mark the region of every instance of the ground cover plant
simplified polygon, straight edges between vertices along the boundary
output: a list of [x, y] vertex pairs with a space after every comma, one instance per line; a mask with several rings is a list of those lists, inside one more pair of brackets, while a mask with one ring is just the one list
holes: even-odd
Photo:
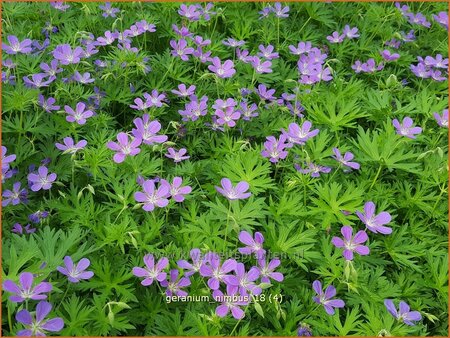
[[448, 5], [443, 2], [387, 3], [59, 3], [20, 3], [2, 4], [2, 335], [125, 336], [163, 335], [367, 336], [448, 335], [448, 178]]

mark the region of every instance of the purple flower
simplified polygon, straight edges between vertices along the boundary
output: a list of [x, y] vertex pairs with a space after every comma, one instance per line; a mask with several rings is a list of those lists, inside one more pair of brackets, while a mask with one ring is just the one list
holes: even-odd
[[180, 202], [184, 201], [185, 197], [184, 195], [191, 193], [192, 189], [190, 186], [181, 186], [183, 182], [182, 178], [180, 177], [174, 177], [173, 182], [170, 187], [170, 194], [173, 200], [177, 201], [175, 202]]
[[343, 42], [345, 35], [343, 34], [341, 35], [336, 31], [332, 33], [332, 35], [326, 37], [327, 40], [331, 43], [339, 43]]
[[32, 225], [28, 224], [24, 227], [19, 223], [15, 223], [11, 231], [18, 234], [24, 234], [24, 232], [27, 234], [34, 233], [36, 230], [36, 228], [31, 228], [31, 226]]
[[200, 272], [201, 276], [206, 277], [210, 277], [207, 283], [209, 287], [213, 290], [218, 290], [221, 282], [228, 284], [233, 277], [234, 276], [227, 274], [232, 271], [235, 270], [237, 262], [233, 259], [229, 259], [225, 261], [220, 266], [220, 256], [214, 253], [209, 252], [206, 256], [205, 262], [200, 268]]
[[295, 169], [301, 173], [304, 174], [310, 174], [312, 178], [313, 177], [316, 178], [320, 177], [320, 173], [328, 173], [332, 170], [331, 169], [330, 167], [322, 166], [310, 162], [303, 168], [298, 164], [294, 164]]
[[401, 32], [401, 36], [403, 41], [406, 42], [411, 42], [416, 40], [414, 39], [416, 39], [414, 30], [410, 30], [406, 35], [404, 32]]
[[164, 99], [166, 98], [166, 95], [162, 93], [160, 95], [159, 93], [155, 88], [153, 91], [152, 89], [151, 95], [147, 93], [144, 93], [144, 97], [146, 98], [148, 107], [154, 107], [152, 106], [158, 107], [162, 107]]
[[164, 281], [166, 279], [167, 273], [162, 271], [167, 267], [169, 263], [168, 259], [164, 257], [162, 258], [155, 264], [154, 258], [152, 254], [148, 254], [144, 256], [143, 260], [145, 264], [145, 268], [138, 267], [134, 267], [132, 270], [133, 275], [139, 277], [145, 277], [145, 279], [140, 283], [144, 286], [148, 286], [152, 284], [155, 279], [160, 282]]
[[130, 142], [127, 134], [121, 131], [117, 136], [118, 143], [111, 141], [107, 143], [107, 147], [112, 150], [117, 152], [113, 157], [114, 163], [121, 163], [125, 160], [126, 156], [134, 156], [140, 153], [140, 148], [138, 148], [142, 141], [140, 138], [133, 138], [131, 142]]
[[449, 23], [448, 17], [448, 13], [444, 11], [440, 12], [436, 15], [434, 15], [432, 16], [435, 21], [443, 27], [447, 29], [448, 31], [448, 21]]
[[8, 149], [4, 146], [2, 146], [1, 149], [1, 159], [2, 169], [6, 169], [9, 168], [9, 164], [15, 160], [16, 159], [16, 155], [14, 154], [6, 156], [7, 150]]
[[367, 233], [363, 230], [357, 232], [355, 236], [352, 235], [353, 231], [352, 226], [344, 226], [340, 229], [344, 239], [337, 237], [332, 237], [332, 243], [338, 248], [344, 248], [343, 253], [344, 258], [349, 261], [353, 260], [353, 252], [357, 252], [360, 255], [368, 255], [370, 251], [367, 246], [362, 245], [362, 243], [366, 242], [368, 238]]
[[385, 45], [391, 47], [395, 49], [398, 49], [400, 46], [401, 45], [401, 41], [399, 41], [393, 38], [394, 39], [388, 40], [390, 41], [385, 42]]
[[281, 3], [277, 2], [276, 2], [273, 7], [272, 10], [276, 17], [281, 18], [285, 18], [289, 17], [289, 6], [282, 7]]
[[53, 82], [53, 80], [49, 78], [45, 80], [48, 76], [47, 74], [43, 73], [39, 73], [37, 74], [33, 74], [31, 75], [31, 79], [27, 76], [23, 76], [23, 80], [26, 86], [32, 88], [37, 88], [46, 87]]
[[181, 4], [179, 9], [178, 12], [179, 15], [184, 17], [190, 21], [198, 21], [200, 18], [202, 13], [201, 10], [201, 6], [195, 5], [190, 5], [188, 6], [184, 4]]
[[41, 70], [43, 70], [45, 74], [46, 74], [50, 77], [56, 77], [57, 74], [62, 72], [63, 70], [63, 68], [59, 67], [59, 63], [57, 59], [56, 61], [55, 59], [51, 61], [50, 65], [46, 63], [41, 63], [40, 66]]
[[389, 61], [393, 61], [397, 60], [400, 56], [400, 54], [396, 53], [392, 53], [388, 50], [384, 50], [380, 52], [380, 53], [384, 60]]
[[198, 102], [198, 98], [194, 95], [190, 96], [191, 102], [185, 104], [185, 109], [183, 110], [179, 110], [178, 113], [183, 116], [183, 121], [187, 121], [189, 120], [196, 121], [200, 116], [204, 116], [207, 114], [207, 110], [208, 106], [207, 107], [208, 96], [203, 96]]
[[203, 47], [211, 44], [211, 40], [209, 39], [205, 39], [201, 36], [198, 35], [193, 38], [193, 42], [199, 47]]
[[36, 192], [42, 189], [44, 190], [48, 190], [51, 188], [52, 184], [56, 179], [57, 177], [56, 173], [52, 173], [48, 174], [48, 169], [44, 166], [40, 166], [38, 169], [38, 173], [32, 173], [28, 174], [28, 179], [31, 184], [31, 190]]
[[65, 106], [64, 108], [68, 116], [66, 117], [66, 121], [71, 122], [75, 122], [80, 125], [84, 125], [85, 124], [87, 119], [93, 116], [94, 113], [90, 110], [85, 110], [86, 108], [86, 104], [82, 102], [78, 102], [74, 111], [70, 106], [66, 105]]
[[361, 63], [361, 61], [357, 60], [354, 65], [350, 67], [357, 73], [363, 72], [366, 73], [373, 73], [377, 70], [380, 70], [384, 68], [384, 66], [382, 63], [378, 64], [378, 67], [375, 63], [375, 59], [371, 58], [364, 63]]
[[262, 61], [259, 57], [255, 56], [254, 56], [251, 61], [251, 64], [254, 69], [255, 69], [256, 73], [262, 74], [267, 73], [272, 73], [272, 68], [271, 70], [272, 62], [268, 60], [264, 61]]
[[255, 103], [252, 103], [250, 106], [246, 101], [242, 101], [240, 104], [240, 107], [242, 107], [238, 110], [236, 111], [243, 115], [243, 120], [249, 121], [250, 120], [255, 117], [256, 117], [259, 115], [256, 111], [258, 107]]
[[20, 53], [27, 54], [31, 52], [32, 50], [31, 43], [32, 45], [32, 40], [30, 39], [24, 39], [24, 40], [20, 42], [16, 36], [12, 35], [8, 35], [7, 38], [9, 45], [4, 43], [2, 43], [2, 50], [8, 54], [15, 54]]
[[185, 84], [181, 84], [179, 85], [178, 86], [178, 90], [172, 90], [171, 92], [176, 95], [180, 97], [188, 97], [192, 95], [194, 95], [196, 87], [195, 85], [192, 85], [187, 88]]
[[186, 160], [190, 158], [190, 156], [184, 156], [187, 152], [188, 151], [184, 148], [182, 148], [178, 151], [177, 151], [173, 148], [169, 147], [171, 148], [168, 148], [168, 152], [165, 156], [174, 160], [175, 163], [178, 163], [184, 160]]
[[167, 296], [171, 296], [175, 294], [177, 296], [184, 297], [188, 295], [188, 293], [180, 288], [185, 287], [190, 285], [191, 283], [188, 277], [183, 277], [178, 280], [179, 271], [177, 269], [173, 269], [171, 270], [170, 271], [169, 280], [164, 280], [160, 282], [161, 286], [166, 287], [166, 294]]
[[311, 42], [299, 42], [296, 48], [294, 45], [289, 45], [289, 49], [292, 55], [300, 55], [306, 53], [307, 53], [311, 50], [312, 46]]
[[325, 292], [323, 292], [321, 281], [315, 280], [312, 285], [313, 289], [317, 294], [318, 296], [313, 297], [314, 302], [318, 304], [322, 304], [324, 306], [325, 310], [329, 315], [333, 315], [335, 312], [334, 308], [341, 308], [345, 306], [344, 301], [339, 299], [332, 299], [336, 294], [336, 290], [334, 286], [330, 285], [326, 288]]
[[221, 187], [215, 186], [215, 189], [221, 194], [228, 199], [231, 200], [245, 199], [251, 196], [251, 193], [246, 191], [249, 189], [249, 185], [247, 182], [243, 181], [239, 182], [234, 188], [229, 178], [223, 178], [221, 181]]
[[264, 256], [266, 251], [263, 248], [264, 237], [263, 236], [260, 232], [256, 232], [254, 236], [254, 238], [246, 231], [241, 231], [239, 235], [239, 241], [246, 245], [246, 247], [240, 248], [238, 249], [241, 254], [249, 255], [253, 253], [255, 253], [256, 257], [262, 257]]
[[238, 59], [239, 60], [245, 63], [248, 63], [252, 61], [253, 58], [254, 57], [249, 55], [249, 51], [247, 50], [242, 50], [238, 48], [236, 50], [236, 56]]
[[227, 289], [234, 293], [238, 291], [242, 296], [247, 296], [249, 292], [254, 295], [258, 295], [262, 293], [262, 289], [254, 283], [258, 279], [260, 275], [260, 271], [257, 267], [253, 267], [247, 272], [245, 271], [245, 267], [243, 263], [236, 263], [235, 274], [230, 280], [230, 284]]
[[47, 100], [42, 94], [39, 94], [38, 99], [38, 103], [46, 112], [51, 113], [52, 111], [56, 111], [60, 109], [60, 106], [58, 105], [54, 105], [56, 101], [55, 98], [51, 97], [50, 96]]
[[57, 332], [61, 330], [64, 326], [64, 322], [62, 318], [58, 317], [53, 318], [48, 320], [45, 318], [50, 312], [52, 308], [51, 304], [45, 301], [42, 301], [37, 304], [35, 314], [35, 318], [33, 318], [31, 314], [28, 310], [24, 309], [20, 311], [16, 314], [16, 320], [21, 323], [25, 325], [26, 329], [17, 332], [17, 336], [46, 336], [46, 331], [53, 332]]
[[102, 16], [106, 18], [110, 16], [111, 17], [116, 17], [116, 14], [120, 12], [120, 9], [112, 7], [110, 2], [105, 2], [105, 4], [103, 5], [99, 5], [99, 8], [103, 10]]
[[3, 284], [3, 290], [13, 293], [14, 295], [10, 296], [9, 300], [16, 303], [20, 303], [28, 299], [39, 300], [46, 299], [48, 296], [42, 293], [49, 293], [52, 289], [52, 284], [46, 282], [42, 282], [33, 287], [34, 275], [29, 272], [24, 272], [19, 275], [19, 285], [10, 280], [5, 280]]
[[188, 61], [189, 57], [187, 56], [194, 52], [194, 48], [190, 47], [187, 47], [187, 41], [184, 39], [182, 39], [177, 42], [176, 40], [171, 40], [170, 42], [170, 46], [174, 49], [171, 51], [171, 55], [175, 57], [179, 57], [184, 61]]
[[219, 109], [214, 112], [217, 117], [216, 123], [219, 125], [226, 125], [229, 127], [233, 127], [237, 124], [236, 123], [235, 121], [239, 120], [240, 116], [241, 115], [239, 111], [234, 111], [233, 107], [227, 107], [226, 109], [222, 110]]
[[178, 260], [177, 265], [182, 269], [189, 270], [184, 273], [184, 274], [187, 278], [188, 277], [199, 271], [201, 267], [204, 263], [206, 258], [202, 256], [200, 250], [198, 249], [192, 249], [190, 252], [190, 256], [192, 260], [192, 264], [185, 260]]
[[310, 121], [306, 121], [300, 126], [295, 123], [291, 123], [288, 127], [288, 131], [283, 133], [286, 135], [288, 142], [291, 143], [302, 145], [307, 141], [319, 133], [319, 129], [315, 129], [311, 131], [312, 124]]
[[228, 38], [227, 40], [223, 40], [222, 42], [225, 46], [229, 46], [234, 48], [242, 46], [246, 43], [244, 42], [246, 41], [240, 40], [239, 41], [232, 38]]
[[133, 136], [137, 139], [141, 139], [142, 143], [146, 144], [151, 145], [155, 143], [162, 143], [166, 142], [168, 138], [167, 135], [157, 135], [161, 128], [161, 124], [157, 120], [151, 121], [149, 114], [144, 114], [142, 118], [137, 118], [132, 121], [136, 125], [136, 129], [132, 129]]
[[41, 211], [39, 210], [34, 213], [29, 215], [28, 218], [30, 221], [37, 224], [38, 222], [39, 224], [41, 220], [48, 217], [49, 213], [46, 211]]
[[260, 11], [257, 13], [261, 15], [259, 18], [259, 20], [264, 19], [262, 18], [267, 18], [270, 14], [272, 12], [273, 8], [269, 5], [270, 6], [265, 7]]
[[63, 45], [59, 45], [54, 49], [53, 53], [53, 57], [58, 60], [60, 61], [60, 63], [64, 65], [75, 64], [79, 63], [84, 53], [83, 49], [80, 47], [76, 47], [72, 50], [71, 46], [68, 44], [61, 44]]
[[433, 58], [432, 56], [426, 56], [423, 62], [426, 66], [438, 68], [447, 69], [449, 61], [448, 58], [442, 58], [444, 57], [440, 54], [437, 54], [436, 57]]
[[75, 267], [73, 260], [70, 256], [64, 256], [64, 267], [60, 266], [56, 268], [59, 272], [68, 277], [68, 280], [72, 283], [77, 283], [81, 280], [86, 280], [92, 278], [94, 274], [92, 271], [84, 271], [89, 267], [90, 263], [89, 259], [85, 258], [81, 259]]
[[383, 226], [391, 221], [391, 215], [387, 212], [382, 212], [375, 216], [375, 211], [376, 205], [371, 201], [365, 203], [364, 208], [364, 214], [356, 210], [356, 214], [371, 232], [384, 234], [386, 235], [392, 233], [392, 229], [388, 227]]
[[309, 337], [313, 335], [310, 326], [307, 324], [303, 323], [298, 327], [297, 336], [304, 336]]
[[134, 195], [136, 201], [142, 203], [143, 203], [143, 209], [146, 211], [153, 211], [156, 206], [162, 208], [169, 204], [168, 198], [170, 195], [170, 185], [165, 179], [161, 179], [158, 189], [155, 188], [155, 180], [147, 180], [142, 184], [143, 192], [136, 192]]
[[360, 36], [358, 33], [358, 28], [356, 27], [352, 27], [351, 29], [349, 25], [345, 25], [344, 29], [343, 30], [343, 34], [346, 38], [351, 39], [356, 38]]
[[64, 152], [65, 153], [74, 154], [78, 151], [82, 149], [87, 145], [87, 141], [85, 140], [81, 140], [75, 144], [73, 139], [70, 137], [66, 137], [63, 139], [64, 143], [64, 144], [59, 143], [55, 143], [56, 148]]
[[279, 58], [279, 54], [278, 52], [274, 52], [274, 46], [270, 45], [269, 44], [266, 48], [264, 45], [259, 45], [260, 54], [259, 52], [258, 55], [259, 56], [268, 60]]
[[26, 203], [27, 201], [27, 197], [28, 191], [24, 188], [21, 189], [21, 182], [14, 182], [12, 190], [4, 190], [2, 196], [5, 198], [2, 202], [2, 206], [4, 207], [10, 204], [15, 205], [17, 205], [21, 203]]
[[104, 46], [112, 44], [118, 37], [118, 32], [112, 32], [108, 30], [109, 31], [105, 31], [104, 36], [105, 37], [98, 37], [97, 40], [97, 45]]
[[[333, 148], [333, 152], [336, 156], [332, 156], [335, 160], [339, 162], [343, 165], [349, 168], [357, 170], [360, 168], [360, 164], [356, 162], [354, 162], [350, 161], [354, 158], [354, 155], [350, 152], [346, 152], [343, 157], [342, 155], [338, 148]], [[346, 170], [349, 171], [351, 170]]]
[[421, 62], [416, 65], [412, 64], [410, 66], [411, 71], [418, 77], [423, 78], [430, 78], [432, 73], [432, 70], [423, 63], [422, 64]]
[[91, 78], [91, 74], [87, 72], [81, 74], [77, 71], [76, 71], [73, 76], [73, 80], [74, 80], [77, 82], [84, 84], [91, 83], [95, 81], [95, 79]]
[[264, 84], [260, 84], [255, 90], [255, 92], [262, 100], [267, 101], [273, 101], [277, 98], [272, 95], [275, 93], [275, 89], [268, 89]]
[[238, 320], [244, 318], [245, 312], [239, 307], [242, 306], [248, 305], [249, 301], [249, 297], [238, 294], [236, 289], [228, 291], [226, 296], [219, 290], [215, 290], [213, 293], [213, 298], [218, 302], [223, 303], [217, 307], [215, 312], [218, 317], [224, 317], [231, 311], [233, 317]]
[[394, 126], [397, 130], [397, 134], [408, 137], [409, 138], [414, 139], [416, 138], [415, 134], [419, 134], [422, 132], [422, 128], [413, 126], [413, 120], [409, 117], [405, 117], [400, 125], [400, 122], [396, 119], [393, 120], [393, 124]]
[[222, 64], [219, 58], [215, 57], [211, 59], [212, 65], [209, 65], [208, 68], [210, 71], [215, 73], [218, 77], [223, 78], [229, 78], [233, 76], [235, 74], [236, 70], [234, 69], [234, 65], [233, 61], [229, 60], [227, 60]]
[[431, 23], [427, 21], [426, 17], [421, 13], [413, 14], [415, 13], [406, 13], [405, 16], [408, 20], [409, 23], [413, 24], [417, 24], [425, 27], [430, 28], [431, 24]]
[[420, 321], [422, 318], [420, 312], [416, 311], [410, 311], [410, 306], [406, 303], [404, 301], [400, 301], [399, 305], [399, 309], [398, 313], [397, 310], [392, 300], [388, 299], [384, 299], [384, 303], [387, 309], [392, 315], [393, 317], [409, 326], [413, 326], [415, 325], [414, 321]]
[[267, 262], [265, 257], [262, 257], [258, 258], [258, 263], [260, 272], [261, 282], [264, 283], [270, 283], [270, 279], [272, 279], [278, 282], [283, 282], [284, 278], [283, 274], [279, 272], [274, 272], [274, 271], [281, 263], [282, 262], [278, 259], [274, 259], [269, 262]]
[[70, 5], [65, 5], [63, 1], [54, 1], [49, 4], [54, 8], [61, 11], [66, 11], [66, 9], [70, 8]]
[[286, 135], [282, 134], [278, 140], [273, 136], [266, 137], [266, 142], [264, 142], [264, 149], [261, 153], [262, 156], [270, 159], [270, 162], [275, 163], [282, 159], [286, 158], [289, 153], [283, 149], [288, 148], [289, 144], [285, 143], [287, 139]]
[[182, 26], [180, 30], [174, 23], [172, 26], [173, 31], [178, 35], [181, 37], [191, 37], [193, 34], [189, 32], [188, 28], [183, 26]]
[[439, 115], [437, 112], [433, 113], [433, 115], [437, 122], [439, 126], [443, 127], [448, 128], [448, 109], [444, 109], [442, 112], [442, 115]]

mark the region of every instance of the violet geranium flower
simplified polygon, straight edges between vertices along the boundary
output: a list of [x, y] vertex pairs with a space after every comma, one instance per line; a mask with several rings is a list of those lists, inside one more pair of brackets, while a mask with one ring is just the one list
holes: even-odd
[[213, 298], [217, 301], [223, 303], [217, 307], [215, 312], [217, 316], [221, 317], [225, 317], [230, 311], [233, 317], [238, 320], [244, 318], [245, 312], [239, 307], [248, 305], [249, 301], [248, 301], [247, 297], [238, 294], [236, 289], [231, 292], [227, 292], [227, 295], [225, 295], [219, 290], [215, 290], [213, 293]]
[[49, 293], [52, 289], [52, 284], [46, 282], [42, 282], [33, 287], [34, 275], [29, 272], [24, 272], [19, 275], [19, 285], [10, 280], [5, 280], [3, 284], [3, 290], [13, 293], [14, 295], [10, 296], [9, 300], [16, 303], [20, 303], [28, 299], [39, 300], [45, 299], [48, 297], [43, 293]]
[[181, 58], [181, 60], [186, 61], [190, 60], [189, 59], [189, 55], [193, 53], [195, 49], [191, 47], [187, 47], [187, 41], [184, 39], [182, 39], [177, 42], [176, 40], [171, 40], [170, 42], [170, 46], [174, 49], [170, 52], [172, 56]]
[[180, 202], [184, 201], [185, 197], [184, 195], [185, 195], [189, 194], [192, 190], [193, 189], [189, 186], [182, 186], [183, 181], [181, 177], [174, 177], [173, 182], [170, 187], [170, 194], [173, 200], [177, 201], [175, 202]]
[[146, 180], [142, 185], [144, 192], [136, 192], [134, 196], [137, 202], [143, 203], [143, 209], [150, 212], [154, 210], [155, 206], [162, 208], [169, 204], [168, 198], [170, 195], [170, 184], [165, 180], [161, 178], [159, 187], [156, 189], [154, 180]]
[[254, 238], [246, 231], [241, 231], [239, 235], [239, 241], [246, 245], [246, 247], [240, 248], [238, 249], [241, 254], [249, 255], [253, 253], [255, 253], [256, 257], [262, 257], [265, 255], [265, 251], [263, 248], [264, 239], [263, 235], [259, 232], [255, 232]]
[[330, 285], [326, 288], [325, 292], [323, 291], [321, 282], [317, 280], [313, 282], [312, 286], [314, 290], [318, 296], [313, 297], [314, 302], [318, 304], [322, 304], [324, 306], [325, 310], [329, 315], [333, 315], [335, 312], [335, 308], [341, 308], [345, 306], [345, 301], [338, 299], [332, 299], [336, 294], [336, 290], [334, 286]]
[[74, 140], [70, 137], [65, 137], [63, 140], [64, 144], [59, 143], [55, 143], [56, 148], [64, 152], [64, 153], [73, 154], [82, 149], [87, 145], [87, 141], [85, 140], [81, 140], [75, 144]]
[[368, 255], [370, 251], [367, 246], [362, 245], [362, 243], [366, 242], [368, 238], [367, 233], [363, 230], [359, 231], [353, 236], [353, 230], [351, 226], [344, 226], [340, 229], [344, 239], [337, 237], [332, 237], [332, 243], [338, 248], [344, 248], [343, 255], [345, 259], [350, 261], [353, 260], [353, 252], [357, 252], [360, 255]]
[[93, 116], [94, 113], [90, 110], [85, 110], [86, 108], [86, 104], [82, 102], [78, 102], [74, 111], [70, 106], [66, 105], [65, 105], [64, 109], [68, 115], [65, 119], [69, 122], [76, 122], [80, 125], [84, 125], [85, 124], [87, 119]]
[[63, 261], [65, 266], [59, 266], [56, 268], [59, 272], [68, 277], [68, 280], [72, 283], [77, 283], [81, 280], [86, 280], [92, 278], [94, 274], [92, 271], [84, 271], [89, 267], [90, 263], [89, 259], [85, 258], [81, 259], [76, 266], [70, 256], [65, 256]]
[[332, 156], [335, 160], [339, 162], [346, 167], [350, 168], [352, 169], [347, 170], [343, 170], [345, 171], [349, 171], [353, 169], [358, 170], [360, 167], [360, 163], [350, 161], [354, 158], [354, 155], [350, 152], [346, 152], [343, 157], [342, 155], [338, 148], [333, 148], [333, 150], [334, 156]]
[[220, 256], [215, 253], [208, 253], [205, 258], [205, 262], [200, 268], [200, 272], [201, 276], [205, 277], [209, 277], [207, 283], [209, 287], [213, 290], [219, 289], [220, 283], [223, 282], [229, 284], [233, 276], [227, 273], [235, 270], [237, 262], [233, 259], [229, 259], [220, 264]]
[[294, 164], [295, 169], [299, 172], [303, 174], [310, 174], [312, 178], [313, 177], [316, 178], [320, 177], [320, 173], [328, 173], [332, 170], [331, 169], [330, 167], [322, 166], [311, 162], [306, 164], [306, 166], [302, 168], [299, 164]]
[[4, 43], [2, 43], [2, 48], [4, 52], [11, 55], [19, 53], [27, 54], [31, 52], [32, 52], [32, 40], [30, 39], [24, 39], [23, 41], [19, 41], [17, 37], [13, 35], [8, 35], [7, 38], [9, 45]]
[[175, 163], [178, 163], [184, 160], [186, 160], [190, 158], [190, 156], [185, 156], [185, 155], [187, 152], [188, 151], [184, 148], [182, 148], [178, 151], [177, 152], [174, 148], [170, 147], [169, 149], [168, 147], [168, 152], [165, 156], [174, 160]]
[[46, 336], [45, 332], [57, 332], [61, 330], [64, 326], [64, 322], [62, 318], [58, 317], [46, 320], [46, 316], [51, 312], [52, 306], [51, 304], [45, 301], [40, 301], [36, 307], [35, 318], [33, 318], [31, 314], [28, 310], [24, 309], [20, 311], [16, 314], [16, 318], [17, 322], [23, 323], [26, 328], [17, 332], [17, 336]]
[[415, 126], [413, 126], [413, 120], [409, 117], [405, 117], [402, 123], [401, 123], [396, 119], [393, 120], [393, 124], [394, 126], [397, 130], [397, 134], [413, 139], [415, 139], [416, 138], [415, 134], [419, 134], [422, 132], [422, 128]]
[[13, 205], [18, 205], [18, 204], [27, 202], [27, 190], [24, 188], [21, 189], [21, 182], [14, 182], [12, 190], [4, 190], [2, 194], [4, 198], [2, 202], [2, 206], [4, 207], [10, 204]]
[[47, 99], [41, 94], [39, 94], [38, 99], [38, 105], [42, 107], [46, 112], [51, 113], [52, 111], [56, 111], [60, 109], [60, 107], [59, 105], [55, 105], [56, 101], [56, 99], [52, 97], [50, 97]]
[[381, 55], [385, 61], [394, 61], [400, 58], [400, 54], [396, 53], [392, 53], [388, 50], [387, 49], [380, 52]]
[[215, 57], [211, 59], [212, 65], [209, 65], [208, 68], [210, 71], [215, 73], [218, 77], [223, 78], [228, 78], [232, 77], [235, 73], [236, 71], [234, 68], [234, 64], [232, 60], [227, 60], [222, 64], [219, 58]]
[[51, 188], [52, 184], [56, 179], [57, 177], [56, 173], [48, 173], [48, 168], [44, 166], [40, 166], [37, 173], [32, 173], [28, 174], [28, 179], [31, 184], [31, 190], [36, 192], [42, 189], [44, 190], [48, 190]]
[[239, 182], [234, 188], [229, 178], [223, 178], [221, 181], [221, 187], [215, 186], [215, 188], [217, 191], [228, 199], [231, 200], [245, 199], [251, 196], [251, 193], [246, 191], [249, 189], [249, 185], [247, 182], [243, 181]]
[[68, 44], [61, 44], [63, 45], [59, 45], [54, 49], [53, 54], [54, 59], [61, 61], [59, 62], [64, 65], [75, 64], [79, 63], [81, 59], [84, 54], [84, 50], [80, 47], [76, 47], [72, 50], [71, 46]]
[[154, 280], [161, 282], [166, 279], [167, 273], [162, 271], [167, 267], [169, 263], [168, 259], [165, 257], [162, 258], [155, 264], [154, 256], [152, 254], [148, 254], [144, 256], [143, 260], [145, 264], [145, 268], [138, 267], [134, 267], [132, 270], [133, 275], [137, 277], [145, 277], [145, 279], [140, 283], [144, 286], [148, 286], [152, 284]]
[[270, 283], [270, 279], [272, 279], [278, 282], [282, 282], [284, 278], [283, 273], [273, 271], [282, 263], [279, 259], [274, 259], [268, 262], [267, 262], [265, 257], [260, 257], [258, 260], [258, 266], [259, 266], [261, 282], [264, 283]]
[[410, 311], [410, 307], [406, 302], [402, 301], [400, 301], [399, 306], [399, 310], [398, 312], [392, 300], [388, 299], [385, 299], [384, 303], [388, 311], [398, 320], [406, 324], [406, 325], [413, 326], [415, 325], [414, 321], [420, 321], [422, 318], [420, 312], [416, 311]]
[[8, 149], [4, 146], [2, 146], [1, 149], [1, 159], [2, 169], [7, 168], [9, 168], [9, 164], [15, 160], [16, 158], [16, 156], [17, 155], [13, 154], [6, 156], [7, 150]]
[[289, 124], [287, 133], [286, 134], [289, 142], [302, 145], [305, 144], [306, 141], [315, 136], [319, 133], [319, 129], [315, 129], [311, 131], [312, 123], [309, 121], [305, 121], [300, 127], [298, 124], [294, 123]]
[[121, 131], [117, 136], [118, 143], [111, 141], [107, 143], [107, 147], [112, 150], [117, 152], [113, 157], [114, 163], [121, 163], [125, 160], [126, 156], [134, 156], [140, 153], [140, 148], [138, 148], [142, 141], [140, 138], [135, 138], [130, 142], [127, 134]]
[[254, 266], [247, 272], [245, 271], [245, 267], [243, 263], [237, 263], [235, 270], [236, 275], [229, 279], [230, 284], [227, 288], [227, 292], [229, 289], [232, 293], [234, 290], [239, 291], [239, 294], [243, 296], [248, 296], [249, 291], [251, 294], [258, 295], [262, 293], [262, 288], [253, 283], [259, 278], [260, 272], [258, 268]]
[[141, 139], [142, 143], [146, 144], [151, 145], [155, 143], [162, 143], [166, 142], [168, 138], [167, 135], [157, 135], [161, 129], [161, 125], [159, 121], [155, 120], [150, 120], [149, 114], [144, 114], [141, 118], [137, 118], [133, 120], [134, 125], [135, 123], [136, 129], [131, 130], [133, 135], [136, 139]]
[[270, 162], [276, 163], [280, 160], [285, 159], [289, 153], [285, 149], [290, 145], [285, 143], [287, 139], [286, 135], [283, 134], [277, 139], [273, 136], [266, 137], [266, 142], [264, 142], [264, 148], [261, 154], [264, 157], [269, 158]]
[[167, 296], [171, 296], [175, 294], [177, 296], [184, 297], [188, 295], [188, 293], [180, 288], [185, 287], [190, 285], [191, 283], [188, 277], [183, 277], [178, 280], [179, 271], [176, 269], [171, 269], [170, 272], [169, 276], [169, 280], [164, 280], [160, 282], [161, 286], [166, 287], [166, 294]]
[[34, 233], [36, 230], [36, 228], [31, 228], [31, 227], [30, 223], [23, 227], [20, 223], [15, 223], [11, 231], [11, 232], [16, 233], [21, 235], [25, 233], [27, 234]]
[[387, 212], [382, 212], [375, 216], [375, 211], [376, 205], [371, 201], [365, 203], [364, 208], [364, 214], [356, 210], [356, 214], [371, 232], [384, 234], [386, 235], [392, 233], [392, 229], [388, 227], [383, 226], [391, 221], [391, 215]]
[[177, 263], [178, 267], [179, 267], [186, 270], [184, 274], [187, 278], [188, 277], [199, 271], [201, 267], [204, 263], [205, 261], [205, 257], [203, 257], [199, 249], [195, 248], [190, 251], [190, 256], [192, 260], [192, 263], [187, 262], [189, 261], [183, 260], [179, 260]]
[[438, 112], [433, 113], [433, 115], [439, 126], [446, 128], [448, 128], [448, 109], [444, 109], [441, 115], [437, 113]]

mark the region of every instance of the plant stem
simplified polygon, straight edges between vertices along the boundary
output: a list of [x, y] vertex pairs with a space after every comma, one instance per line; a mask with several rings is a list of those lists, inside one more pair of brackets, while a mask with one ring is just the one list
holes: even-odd
[[70, 283], [69, 283], [63, 296], [58, 305], [55, 309], [55, 311], [58, 310], [61, 305], [63, 301], [67, 295], [70, 288]]
[[380, 174], [382, 168], [382, 164], [380, 164], [378, 170], [374, 179], [372, 182], [371, 186], [369, 187], [369, 191], [370, 191], [376, 182]]
[[223, 252], [225, 253], [226, 248], [226, 244], [228, 231], [229, 223], [229, 219], [231, 208], [231, 201], [229, 201], [229, 206], [227, 214], [227, 220], [225, 234], [224, 243]]

